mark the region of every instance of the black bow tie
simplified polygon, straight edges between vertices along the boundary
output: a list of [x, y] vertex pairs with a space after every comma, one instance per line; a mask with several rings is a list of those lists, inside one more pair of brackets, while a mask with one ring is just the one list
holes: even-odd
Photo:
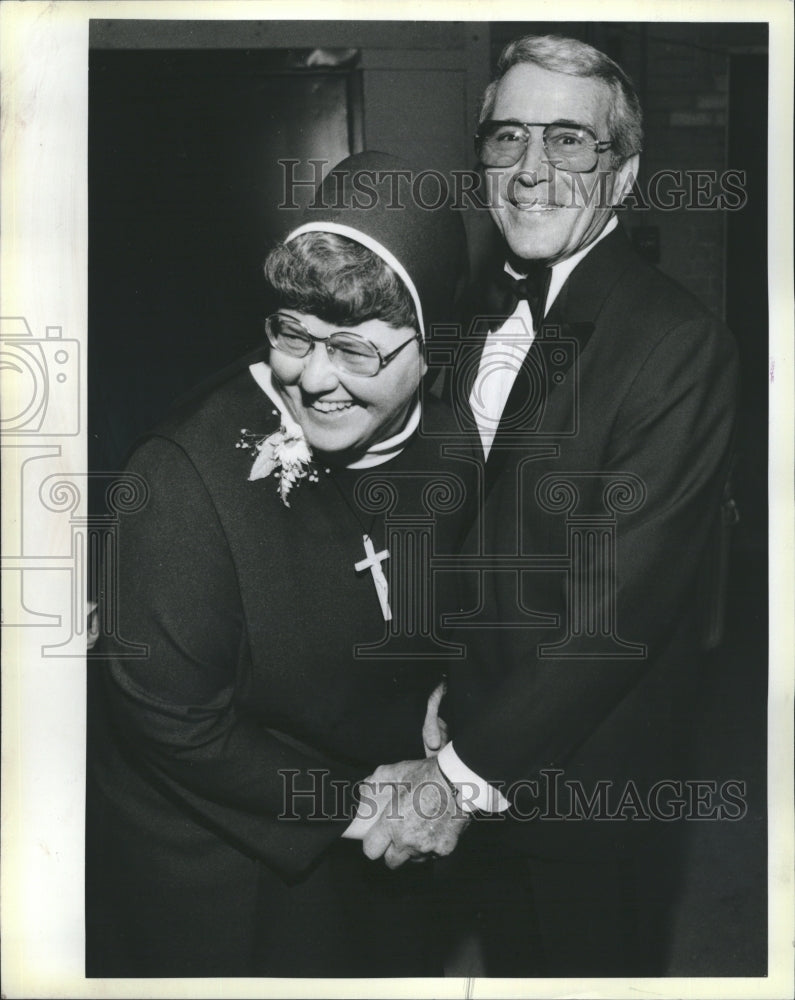
[[521, 262], [528, 269], [524, 277], [516, 278], [504, 270], [504, 258], [499, 258], [495, 255], [488, 270], [483, 274], [480, 281], [471, 290], [465, 313], [469, 317], [470, 331], [473, 335], [472, 344], [475, 354], [458, 368], [460, 381], [454, 387], [452, 381], [446, 381], [444, 391], [448, 400], [469, 400], [475, 377], [478, 371], [478, 360], [486, 342], [486, 334], [500, 328], [515, 311], [519, 302], [524, 300], [528, 302], [533, 319], [534, 331], [538, 332], [544, 317], [544, 312], [551, 276], [551, 267], [544, 262]]
[[503, 270], [497, 278], [502, 294], [501, 313], [508, 317], [514, 312], [519, 302], [524, 300], [528, 302], [533, 319], [534, 329], [538, 331], [544, 316], [546, 300], [551, 276], [551, 268], [543, 262], [530, 262], [525, 277], [517, 278]]

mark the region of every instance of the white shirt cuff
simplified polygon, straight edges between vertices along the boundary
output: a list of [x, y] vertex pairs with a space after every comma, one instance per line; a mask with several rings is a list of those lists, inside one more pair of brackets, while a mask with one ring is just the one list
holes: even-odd
[[496, 787], [489, 784], [464, 764], [455, 751], [451, 741], [437, 755], [437, 764], [449, 781], [459, 789], [460, 793], [458, 797], [459, 803], [464, 811], [469, 812], [480, 810], [487, 812], [501, 812], [509, 808], [509, 802]]

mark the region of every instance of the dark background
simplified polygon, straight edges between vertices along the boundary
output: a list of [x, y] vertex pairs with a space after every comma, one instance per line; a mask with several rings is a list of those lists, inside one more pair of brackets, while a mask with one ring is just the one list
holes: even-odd
[[[119, 470], [134, 439], [162, 417], [176, 396], [262, 343], [263, 299], [259, 268], [270, 243], [290, 226], [291, 213], [277, 208], [283, 191], [280, 157], [302, 160], [301, 176], [312, 176], [304, 164], [314, 156], [332, 165], [359, 148], [378, 148], [444, 171], [473, 167], [471, 140], [480, 96], [505, 42], [528, 33], [563, 33], [592, 43], [622, 64], [634, 79], [644, 105], [647, 130], [640, 182], [660, 169], [747, 171], [748, 206], [736, 212], [634, 209], [622, 213], [623, 225], [659, 266], [688, 287], [731, 326], [740, 346], [743, 378], [734, 491], [741, 518], [732, 533], [725, 639], [705, 665], [705, 726], [700, 735], [702, 777], [746, 780], [750, 813], [741, 823], [701, 824], [693, 831], [689, 881], [681, 905], [671, 975], [760, 975], [765, 971], [765, 713], [767, 650], [767, 58], [767, 24], [364, 22], [186, 22], [92, 21], [89, 57], [89, 470]], [[486, 230], [482, 218], [467, 214], [473, 261]]]

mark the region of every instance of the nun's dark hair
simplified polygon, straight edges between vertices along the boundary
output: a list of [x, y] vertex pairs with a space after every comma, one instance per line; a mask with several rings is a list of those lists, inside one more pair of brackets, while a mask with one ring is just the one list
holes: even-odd
[[265, 278], [279, 308], [291, 308], [317, 317], [327, 322], [347, 326], [354, 326], [371, 319], [380, 319], [395, 328], [419, 329], [417, 316], [410, 292], [400, 277], [375, 253], [352, 239], [331, 232], [307, 232], [286, 243], [277, 245], [269, 254], [264, 265]]

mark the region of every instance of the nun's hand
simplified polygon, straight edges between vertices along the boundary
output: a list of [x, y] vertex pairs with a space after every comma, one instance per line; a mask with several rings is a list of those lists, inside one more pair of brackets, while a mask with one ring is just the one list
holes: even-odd
[[446, 692], [447, 688], [446, 681], [443, 680], [431, 693], [428, 699], [426, 713], [422, 730], [424, 748], [426, 757], [435, 756], [449, 741], [448, 726], [438, 713], [440, 703]]

